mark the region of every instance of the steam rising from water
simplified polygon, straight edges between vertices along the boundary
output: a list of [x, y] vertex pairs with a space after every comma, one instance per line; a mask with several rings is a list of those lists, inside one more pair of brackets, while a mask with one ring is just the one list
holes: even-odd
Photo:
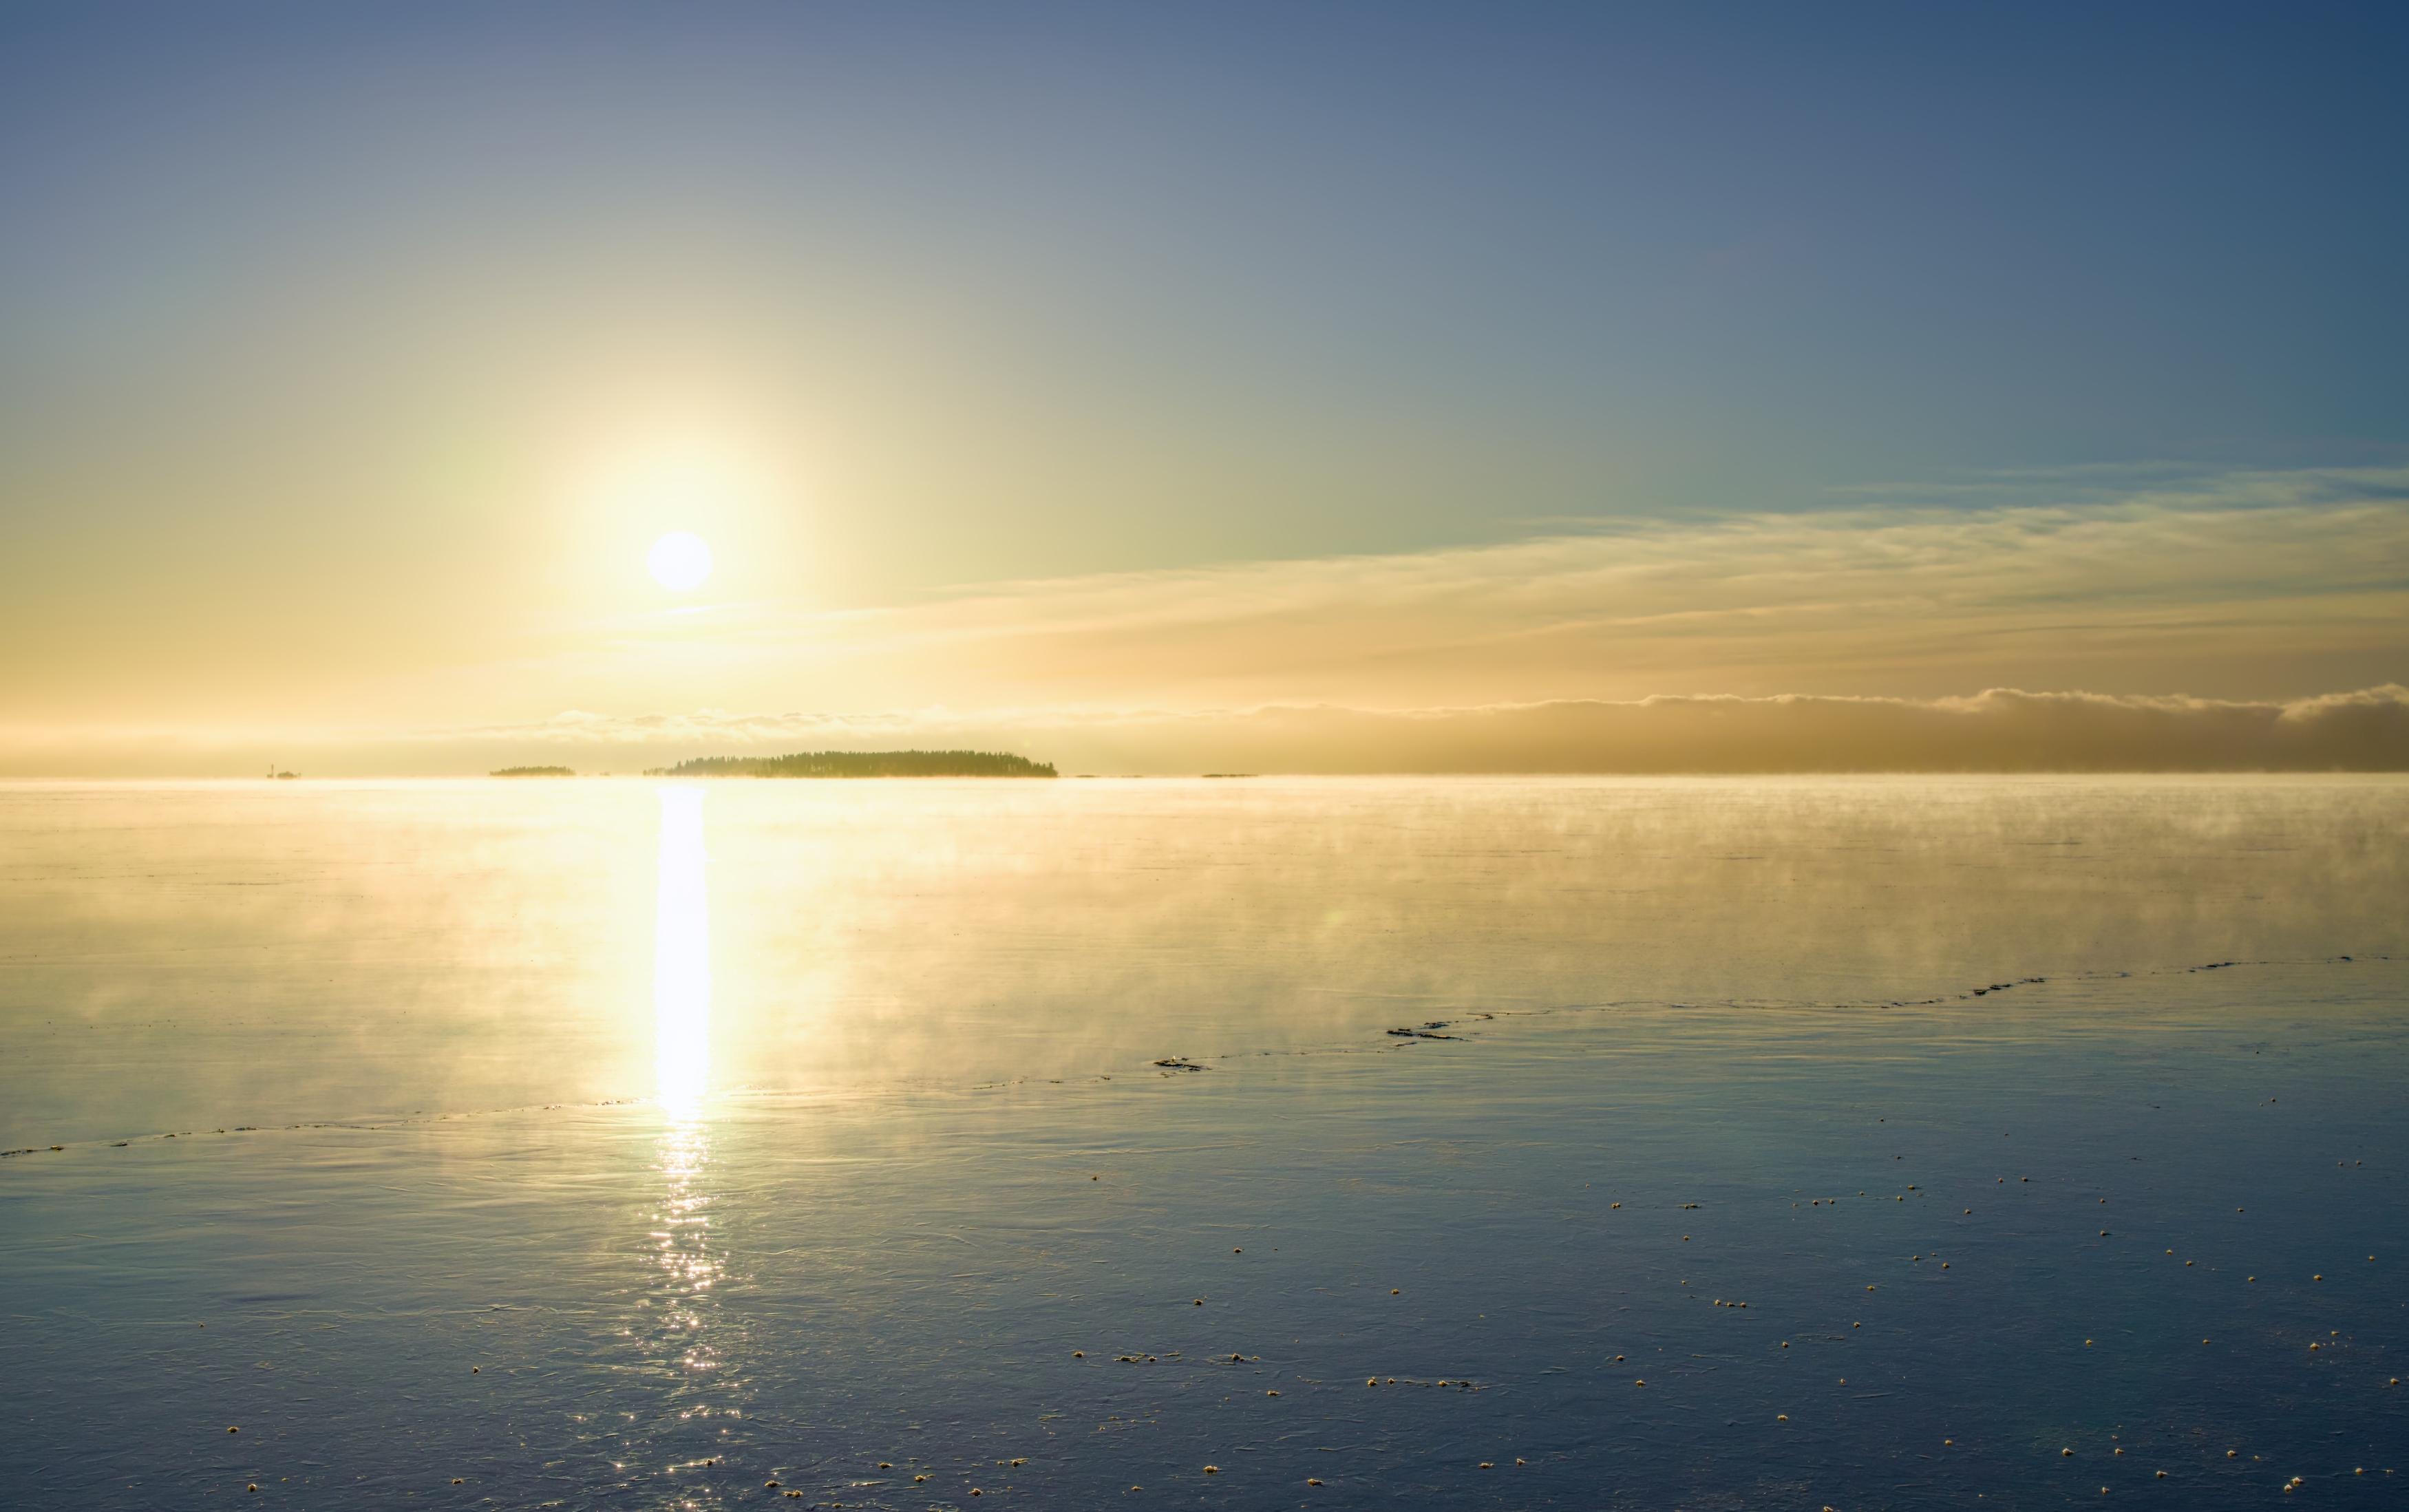
[[2027, 977], [2185, 968], [2213, 961], [2407, 953], [2398, 900], [2409, 886], [2409, 777], [2277, 778], [1288, 779], [1238, 782], [712, 783], [706, 900], [702, 784], [528, 783], [0, 785], [0, 1066], [18, 1070], [0, 1103], [0, 1148], [242, 1125], [483, 1112], [535, 1103], [654, 1099], [672, 1125], [708, 1109], [721, 1139], [728, 1095], [1147, 1074], [1152, 1060], [1364, 1046], [1391, 1027], [1472, 1011], [1574, 1005], [1925, 1000]]

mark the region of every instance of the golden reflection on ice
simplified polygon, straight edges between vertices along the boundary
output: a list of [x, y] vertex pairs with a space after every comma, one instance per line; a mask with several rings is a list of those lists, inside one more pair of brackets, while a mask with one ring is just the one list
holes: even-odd
[[656, 789], [661, 807], [654, 979], [656, 1029], [656, 1095], [673, 1119], [692, 1119], [708, 1087], [710, 1054], [711, 960], [702, 822], [703, 790], [690, 786]]

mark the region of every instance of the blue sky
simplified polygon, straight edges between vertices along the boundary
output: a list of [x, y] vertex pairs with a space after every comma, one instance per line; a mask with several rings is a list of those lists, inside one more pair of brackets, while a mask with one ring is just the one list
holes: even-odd
[[[0, 23], [0, 519], [15, 722], [274, 713], [274, 705], [522, 655], [519, 638], [651, 608], [639, 562], [652, 533], [697, 527], [721, 550], [728, 594], [799, 614], [877, 610], [979, 583], [1450, 550], [1587, 531], [1815, 511], [2048, 509], [2299, 470], [2397, 502], [2409, 453], [2407, 10], [2388, 6], [706, 4], [4, 4]], [[251, 670], [242, 698], [206, 673], [306, 623], [320, 649]], [[2304, 696], [2386, 660], [2387, 641], [2291, 686], [2230, 691]], [[624, 480], [679, 468], [717, 482], [651, 493]], [[776, 684], [763, 706], [811, 705], [809, 685]]]

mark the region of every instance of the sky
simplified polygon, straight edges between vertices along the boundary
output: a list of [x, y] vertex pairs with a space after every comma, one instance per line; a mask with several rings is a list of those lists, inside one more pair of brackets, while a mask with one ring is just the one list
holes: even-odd
[[[2185, 765], [2185, 744], [2132, 734], [2127, 716], [2255, 722], [2291, 744], [2217, 746], [2228, 764], [2409, 764], [2409, 12], [2395, 5], [1109, 4], [0, 2], [0, 773], [465, 770], [521, 755], [624, 764], [768, 746], [969, 740], [1172, 771], [1235, 754], [1298, 770], [1862, 765], [1903, 710], [1949, 727], [1936, 763]], [[672, 530], [711, 542], [713, 576], [680, 592], [646, 575], [647, 548]], [[1980, 733], [2007, 707], [2107, 720], [2060, 746]], [[1716, 700], [1758, 712], [1715, 742], [1637, 735]], [[1767, 712], [1813, 707], [1863, 727], [1820, 745]]]

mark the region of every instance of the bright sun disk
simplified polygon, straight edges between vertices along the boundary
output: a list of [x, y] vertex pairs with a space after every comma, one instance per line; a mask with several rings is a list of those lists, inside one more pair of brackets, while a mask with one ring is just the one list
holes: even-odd
[[657, 540], [648, 552], [647, 564], [652, 576], [664, 586], [673, 590], [683, 591], [698, 586], [709, 577], [714, 565], [709, 545], [694, 534], [675, 531]]

